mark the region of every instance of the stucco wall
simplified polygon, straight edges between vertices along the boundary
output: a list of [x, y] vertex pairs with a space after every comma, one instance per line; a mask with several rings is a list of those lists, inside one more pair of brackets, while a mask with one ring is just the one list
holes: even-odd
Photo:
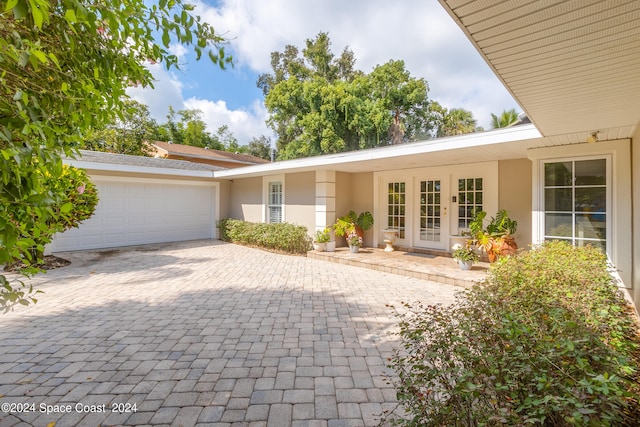
[[[348, 210], [353, 210], [358, 214], [365, 211], [374, 212], [373, 199], [373, 172], [368, 173], [355, 173], [350, 175], [350, 206], [347, 206]], [[365, 232], [364, 243], [365, 246], [373, 246], [373, 235], [375, 231], [381, 228], [380, 224], [374, 223], [374, 226], [369, 230]]]
[[[340, 217], [345, 215], [352, 210], [359, 214], [364, 211], [369, 211], [373, 213], [373, 173], [354, 173], [336, 172], [336, 217]], [[372, 229], [365, 232], [364, 245], [369, 246], [373, 245], [373, 233], [377, 226], [375, 223]], [[345, 242], [343, 238], [337, 238], [336, 242], [338, 246], [344, 246]]]
[[532, 161], [528, 159], [515, 159], [513, 160], [505, 160], [499, 162], [499, 200], [498, 198], [499, 209], [504, 209], [508, 211], [510, 217], [518, 222], [518, 227], [515, 236], [516, 241], [520, 248], [527, 248], [532, 241], [532, 217], [531, 213], [532, 207]]
[[286, 222], [304, 226], [306, 227], [310, 235], [313, 235], [315, 228], [315, 172], [310, 172], [286, 174], [284, 186], [285, 190], [285, 218]]
[[229, 218], [230, 207], [231, 193], [231, 185], [230, 181], [226, 180], [220, 180], [219, 183], [219, 219]]
[[340, 217], [348, 213], [350, 209], [351, 185], [351, 174], [343, 172], [336, 172], [336, 182], [335, 186], [336, 200], [336, 217]]
[[252, 222], [262, 222], [263, 217], [262, 206], [262, 177], [250, 178], [235, 179], [231, 182], [230, 189], [231, 193], [228, 211], [228, 217], [239, 219]]

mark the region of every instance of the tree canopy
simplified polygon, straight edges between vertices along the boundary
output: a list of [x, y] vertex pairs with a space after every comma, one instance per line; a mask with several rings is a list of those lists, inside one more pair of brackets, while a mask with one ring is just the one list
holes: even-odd
[[492, 113], [491, 116], [491, 125], [493, 129], [502, 128], [510, 126], [518, 121], [518, 114], [514, 108], [510, 110], [505, 110], [498, 116]]
[[301, 55], [298, 47], [287, 45], [283, 52], [273, 52], [271, 58], [272, 73], [260, 75], [256, 84], [265, 93], [265, 104], [270, 114], [268, 123], [274, 131], [280, 160], [373, 147], [411, 140], [432, 128], [428, 113], [427, 82], [423, 79], [412, 78], [403, 61], [390, 61], [385, 64], [376, 66], [369, 75], [355, 69], [355, 58], [353, 52], [346, 47], [337, 58], [330, 50], [331, 44], [327, 33], [320, 32], [315, 39], [308, 39]]
[[[31, 265], [34, 241], [24, 237], [47, 224], [48, 218], [56, 215], [53, 206], [61, 196], [46, 185], [48, 179], [63, 176], [61, 155], [71, 153], [90, 131], [124, 118], [126, 90], [130, 85], [152, 86], [153, 77], [144, 64], [148, 61], [164, 63], [167, 68], [178, 66], [178, 58], [169, 51], [170, 44], [177, 42], [190, 46], [199, 59], [204, 54], [221, 68], [230, 63], [231, 58], [226, 56], [222, 44], [225, 40], [215, 33], [214, 29], [192, 14], [193, 7], [180, 0], [160, 0], [156, 3], [143, 0], [90, 2], [82, 0], [0, 0], [0, 264], [21, 260]], [[0, 276], [3, 287], [0, 296], [0, 304], [28, 303], [27, 291], [13, 288], [4, 276]]]

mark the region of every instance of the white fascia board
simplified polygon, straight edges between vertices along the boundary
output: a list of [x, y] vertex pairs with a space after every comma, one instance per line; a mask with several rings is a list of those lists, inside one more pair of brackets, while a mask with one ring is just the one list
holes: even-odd
[[250, 166], [214, 172], [214, 177], [229, 179], [285, 172], [289, 170], [312, 169], [334, 165], [400, 157], [406, 157], [418, 154], [468, 148], [476, 148], [480, 150], [484, 147], [489, 145], [540, 138], [543, 137], [533, 124], [527, 124], [490, 131], [473, 133], [457, 136], [440, 138], [418, 142], [412, 142], [396, 145], [299, 159]]
[[178, 176], [200, 178], [214, 178], [214, 171], [200, 170], [190, 170], [167, 168], [149, 167], [133, 165], [127, 165], [111, 163], [91, 162], [66, 158], [64, 162], [72, 166], [88, 170], [99, 171], [145, 174]]

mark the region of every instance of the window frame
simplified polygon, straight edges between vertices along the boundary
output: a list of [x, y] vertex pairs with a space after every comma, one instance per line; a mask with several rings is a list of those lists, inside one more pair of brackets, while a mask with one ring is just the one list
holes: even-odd
[[[575, 178], [575, 164], [578, 162], [594, 160], [605, 160], [605, 197], [606, 201], [605, 206], [605, 224], [606, 230], [605, 247], [605, 251], [609, 259], [614, 259], [613, 254], [614, 242], [615, 236], [613, 226], [613, 219], [614, 215], [613, 206], [613, 162], [611, 154], [596, 154], [585, 156], [575, 156], [539, 159], [538, 184], [538, 205], [540, 209], [538, 236], [538, 241], [542, 242], [549, 239], [553, 239], [553, 236], [548, 236], [546, 232], [546, 214], [556, 212], [547, 210], [546, 201], [546, 188], [570, 188], [572, 193], [571, 200], [571, 211], [566, 212], [571, 214], [572, 222], [572, 234], [570, 238], [561, 238], [561, 240], [570, 240], [572, 245], [576, 245], [576, 241], [588, 242], [589, 240], [596, 241], [600, 241], [603, 239], [594, 239], [577, 237], [575, 223], [576, 213], [583, 214], [575, 209], [575, 188], [583, 188], [576, 185]], [[571, 186], [546, 185], [545, 165], [549, 164], [557, 163], [572, 162], [572, 181]]]
[[[286, 203], [285, 199], [286, 195], [285, 176], [282, 175], [263, 176], [263, 223], [278, 223], [271, 221], [271, 208], [280, 208], [280, 223], [286, 222]], [[271, 190], [273, 184], [280, 184], [280, 204], [272, 204], [272, 194]]]

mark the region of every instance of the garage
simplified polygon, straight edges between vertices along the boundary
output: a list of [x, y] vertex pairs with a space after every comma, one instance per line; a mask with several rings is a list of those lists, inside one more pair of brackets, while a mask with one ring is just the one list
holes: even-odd
[[103, 153], [84, 152], [81, 161], [73, 160], [67, 163], [87, 170], [98, 190], [99, 202], [93, 216], [78, 227], [56, 235], [48, 251], [52, 252], [107, 248], [144, 244], [215, 238], [215, 226], [217, 219], [217, 194], [218, 184], [212, 181], [212, 166], [179, 161], [118, 155]]

